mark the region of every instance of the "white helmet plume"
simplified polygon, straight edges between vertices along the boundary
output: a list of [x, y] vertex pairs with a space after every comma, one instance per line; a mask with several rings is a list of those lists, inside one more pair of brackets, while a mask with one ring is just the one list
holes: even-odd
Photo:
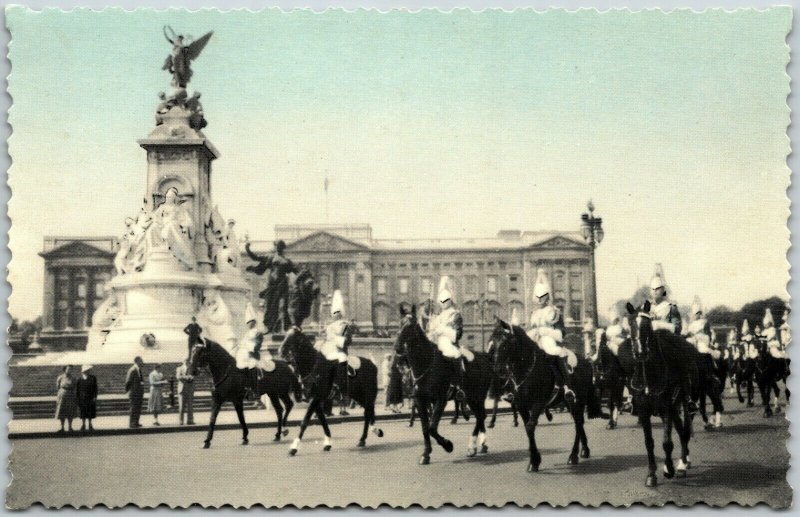
[[545, 270], [540, 268], [537, 273], [537, 277], [536, 282], [533, 293], [535, 300], [551, 293], [550, 283], [547, 276]]
[[655, 271], [650, 283], [650, 289], [656, 289], [666, 287], [666, 283], [664, 278], [663, 269], [661, 263], [657, 263], [655, 267]]
[[453, 294], [450, 285], [450, 280], [448, 276], [443, 276], [440, 280], [437, 299], [441, 303], [445, 302], [453, 299]]
[[345, 316], [344, 307], [344, 302], [343, 297], [341, 291], [337, 289], [333, 294], [331, 303], [330, 312], [331, 316], [335, 316], [338, 312], [343, 318]]
[[245, 310], [245, 323], [247, 324], [251, 322], [256, 322], [257, 320], [257, 316], [255, 311], [251, 303], [247, 303]]

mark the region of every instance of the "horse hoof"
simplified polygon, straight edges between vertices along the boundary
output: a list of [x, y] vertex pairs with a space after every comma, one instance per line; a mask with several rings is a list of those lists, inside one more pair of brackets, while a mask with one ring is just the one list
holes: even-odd
[[276, 434], [274, 438], [273, 439], [274, 442], [279, 442], [281, 439], [281, 434]]
[[513, 423], [513, 427], [518, 427], [519, 425], [519, 423], [516, 419]]
[[653, 488], [657, 486], [658, 482], [657, 483], [657, 478], [655, 474], [649, 474], [647, 478], [645, 484], [646, 487]]
[[204, 442], [203, 449], [207, 449], [210, 448], [210, 442]]
[[614, 430], [616, 427], [616, 423], [610, 420], [606, 426], [607, 431], [608, 430]]
[[331, 451], [332, 447], [331, 445], [326, 445], [323, 447], [323, 451], [327, 452]]
[[365, 447], [365, 440], [359, 440], [358, 444], [357, 442], [357, 447], [361, 448]]
[[378, 436], [376, 437], [382, 438], [384, 437], [384, 433], [382, 429], [377, 429], [375, 432], [375, 434]]
[[676, 477], [679, 478], [686, 478], [687, 473], [686, 470], [681, 469], [676, 471]]
[[571, 454], [568, 459], [568, 464], [573, 465], [577, 465], [579, 462], [578, 455], [576, 454]]
[[284, 429], [282, 432], [283, 437], [284, 436], [288, 436], [289, 432], [289, 430], [288, 429]]
[[293, 448], [289, 450], [289, 456], [295, 456], [297, 454], [298, 450]]
[[243, 438], [241, 445], [248, 445], [249, 443], [249, 441], [246, 437], [244, 440]]
[[664, 477], [667, 479], [671, 479], [673, 478], [675, 474], [675, 470], [673, 465], [669, 463], [669, 465], [665, 464], [664, 467]]
[[533, 463], [529, 463], [528, 467], [527, 468], [527, 472], [531, 473], [538, 472], [539, 468], [538, 465], [534, 465]]
[[445, 440], [442, 446], [444, 450], [448, 453], [450, 453], [454, 450], [453, 443], [449, 440]]
[[489, 423], [487, 427], [490, 428], [490, 429], [495, 427], [495, 421], [494, 423], [493, 421]]
[[467, 453], [467, 457], [473, 457], [477, 455], [477, 448], [473, 447], [469, 447]]
[[429, 465], [430, 463], [430, 458], [428, 455], [424, 455], [420, 457], [419, 461], [419, 465]]
[[452, 420], [451, 418], [450, 424], [453, 425], [457, 424], [457, 418], [453, 418]]
[[766, 410], [768, 411], [764, 411], [763, 416], [763, 418], [769, 418], [773, 416], [772, 411]]
[[709, 423], [705, 423], [704, 425], [704, 429], [707, 431], [709, 431], [713, 430], [713, 424]]
[[590, 450], [587, 448], [581, 450], [580, 457], [585, 459], [590, 458]]
[[488, 445], [484, 444], [483, 444], [480, 449], [480, 453], [483, 454], [489, 453], [488, 452], [489, 450]]

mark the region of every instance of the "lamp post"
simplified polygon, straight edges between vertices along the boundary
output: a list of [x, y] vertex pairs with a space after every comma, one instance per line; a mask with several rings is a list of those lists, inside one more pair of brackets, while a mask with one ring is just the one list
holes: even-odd
[[597, 287], [596, 282], [595, 249], [602, 241], [604, 236], [604, 232], [602, 226], [602, 218], [594, 216], [594, 206], [591, 200], [587, 203], [588, 213], [583, 213], [581, 217], [582, 220], [581, 229], [583, 237], [590, 247], [590, 266], [592, 281], [592, 299], [594, 311], [593, 316], [594, 326], [598, 326]]
[[485, 352], [485, 348], [484, 325], [484, 313], [486, 300], [485, 299], [485, 293], [480, 293], [479, 305], [480, 315], [480, 326], [481, 340], [482, 352]]

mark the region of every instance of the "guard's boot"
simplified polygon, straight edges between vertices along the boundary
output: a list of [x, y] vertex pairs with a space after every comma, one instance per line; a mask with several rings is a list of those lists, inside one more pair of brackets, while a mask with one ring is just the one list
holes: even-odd
[[562, 381], [565, 401], [568, 403], [574, 403], [575, 399], [575, 394], [568, 385], [568, 381], [570, 373], [570, 368], [567, 361], [567, 357], [558, 357], [557, 363], [558, 365], [559, 371], [562, 377]]

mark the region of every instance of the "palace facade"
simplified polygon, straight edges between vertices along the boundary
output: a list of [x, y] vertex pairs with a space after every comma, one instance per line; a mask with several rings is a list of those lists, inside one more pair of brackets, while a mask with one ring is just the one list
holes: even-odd
[[[397, 326], [399, 305], [422, 304], [435, 295], [440, 277], [448, 274], [455, 284], [455, 299], [465, 318], [465, 339], [468, 345], [481, 347], [481, 329], [488, 335], [494, 315], [509, 319], [515, 308], [525, 322], [532, 309], [532, 294], [537, 269], [544, 268], [550, 276], [554, 301], [562, 309], [567, 327], [579, 328], [585, 319], [594, 317], [597, 308], [593, 306], [592, 250], [577, 230], [573, 232], [504, 230], [489, 238], [435, 239], [374, 239], [370, 225], [277, 225], [274, 238], [287, 242], [286, 256], [300, 267], [310, 269], [320, 286], [322, 293], [304, 327], [318, 329], [327, 319], [331, 295], [336, 288], [343, 292], [348, 316], [365, 333], [391, 333]], [[106, 282], [112, 277], [116, 238], [110, 237], [47, 237], [44, 241], [45, 282], [43, 318], [44, 336], [85, 336], [94, 311], [104, 296]], [[259, 307], [258, 293], [266, 287], [266, 277], [247, 272], [246, 277], [251, 286], [254, 307]], [[272, 241], [253, 241], [250, 248], [257, 254], [272, 253]], [[240, 263], [242, 270], [253, 262], [244, 254]]]

